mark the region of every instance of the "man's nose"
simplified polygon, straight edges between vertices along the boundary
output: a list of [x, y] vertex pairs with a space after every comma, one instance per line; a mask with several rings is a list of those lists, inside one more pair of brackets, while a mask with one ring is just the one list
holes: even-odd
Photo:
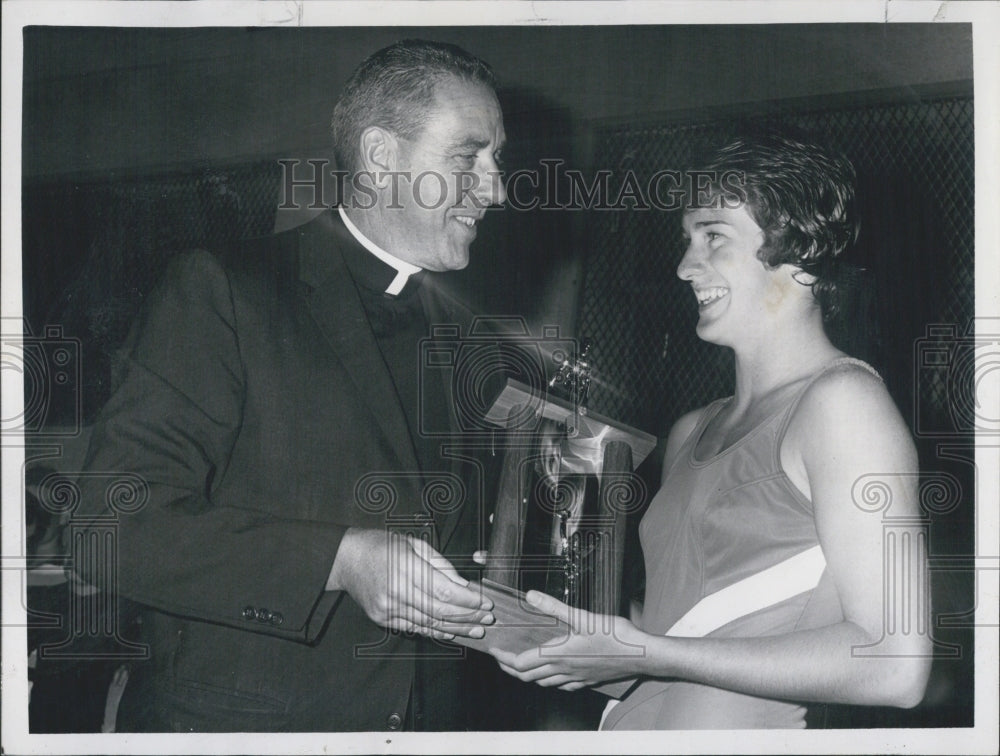
[[496, 173], [496, 191], [493, 200], [494, 204], [498, 205], [502, 205], [506, 203], [507, 197], [503, 173], [498, 169]]
[[506, 202], [507, 196], [503, 174], [495, 160], [490, 159], [486, 167], [479, 185], [478, 199], [486, 206], [495, 205], [502, 205]]

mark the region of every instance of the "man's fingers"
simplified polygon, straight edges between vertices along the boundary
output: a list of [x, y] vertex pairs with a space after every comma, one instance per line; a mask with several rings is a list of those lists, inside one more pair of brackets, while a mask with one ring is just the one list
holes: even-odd
[[431, 583], [430, 588], [431, 595], [438, 601], [457, 607], [471, 609], [477, 609], [489, 611], [493, 608], [493, 602], [480, 591], [465, 584], [458, 584], [442, 575], [436, 574], [430, 574]]
[[482, 638], [485, 634], [484, 625], [492, 624], [495, 619], [491, 613], [481, 610], [469, 612], [455, 612], [454, 608], [448, 605], [438, 604], [431, 610], [426, 604], [406, 605], [401, 604], [392, 610], [386, 623], [389, 627], [409, 632], [438, 632], [451, 635], [460, 635], [475, 638]]
[[437, 619], [464, 624], [493, 624], [495, 619], [492, 613], [492, 601], [482, 596], [478, 591], [465, 587], [456, 585], [442, 576], [431, 576], [429, 585], [413, 585], [412, 605]]
[[[481, 638], [486, 635], [486, 629], [483, 624], [493, 624], [493, 618], [491, 614], [488, 622], [455, 622], [447, 620], [434, 620], [430, 626], [437, 630], [454, 635], [463, 635], [470, 638]], [[482, 613], [477, 612], [477, 617]]]
[[465, 608], [491, 610], [494, 603], [477, 591], [468, 587], [469, 583], [457, 573], [449, 561], [426, 542], [412, 537], [408, 539], [414, 552], [430, 566], [429, 570], [419, 569], [416, 573], [430, 581], [430, 588], [426, 585], [422, 586], [423, 590], [430, 593], [439, 601]]
[[442, 575], [431, 575], [431, 586], [425, 587], [435, 599], [444, 603], [471, 609], [492, 609], [492, 602], [479, 591], [464, 585], [460, 585], [449, 580]]
[[449, 633], [438, 630], [433, 630], [428, 628], [406, 620], [395, 620], [390, 625], [390, 629], [397, 630], [403, 632], [421, 635], [427, 637], [432, 637], [439, 640], [453, 640], [455, 636], [453, 633]]
[[[389, 616], [411, 621], [423, 628], [477, 638], [484, 636], [483, 626], [495, 624], [495, 617], [491, 611], [479, 607], [478, 595], [474, 592], [469, 591], [476, 599], [473, 603], [475, 607], [458, 606], [453, 603], [441, 600], [423, 591], [420, 586], [413, 586], [411, 591], [389, 598], [394, 604], [389, 607]], [[444, 577], [439, 577], [440, 581], [449, 582]]]
[[433, 567], [445, 575], [448, 579], [457, 584], [463, 586], [467, 586], [469, 581], [459, 575], [450, 562], [444, 556], [432, 556], [428, 560]]
[[444, 574], [449, 580], [463, 586], [468, 584], [468, 581], [460, 576], [447, 558], [442, 555], [427, 542], [413, 537], [408, 537], [411, 546], [417, 554], [432, 565], [437, 570]]

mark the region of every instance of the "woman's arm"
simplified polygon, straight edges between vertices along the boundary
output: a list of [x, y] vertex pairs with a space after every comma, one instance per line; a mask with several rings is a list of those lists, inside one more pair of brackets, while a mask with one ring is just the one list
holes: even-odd
[[651, 637], [621, 617], [603, 622], [541, 594], [529, 594], [538, 607], [568, 619], [577, 631], [567, 641], [516, 655], [496, 653], [503, 669], [521, 679], [571, 689], [637, 674], [680, 678], [763, 697], [908, 707], [921, 701], [930, 667], [929, 617], [925, 557], [915, 548], [908, 570], [896, 572], [897, 560], [886, 559], [883, 543], [886, 510], [873, 511], [857, 498], [861, 485], [876, 482], [890, 496], [891, 517], [916, 517], [916, 454], [905, 427], [881, 382], [861, 370], [848, 368], [828, 374], [811, 387], [797, 410], [781, 453], [793, 482], [807, 484], [826, 561], [841, 598], [845, 621], [825, 627], [757, 639]]

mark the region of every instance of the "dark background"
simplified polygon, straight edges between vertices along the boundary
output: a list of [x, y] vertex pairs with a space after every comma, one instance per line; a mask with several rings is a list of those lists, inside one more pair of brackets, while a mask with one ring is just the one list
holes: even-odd
[[[973, 722], [971, 623], [961, 616], [974, 607], [972, 570], [943, 568], [973, 552], [974, 483], [971, 456], [975, 418], [967, 407], [972, 375], [962, 368], [975, 343], [966, 335], [974, 313], [972, 27], [960, 24], [857, 25], [239, 29], [134, 29], [29, 27], [24, 34], [22, 253], [26, 326], [41, 341], [79, 340], [79, 381], [40, 396], [34, 415], [39, 431], [68, 433], [87, 426], [107, 397], [113, 374], [115, 349], [168, 258], [182, 249], [222, 244], [300, 223], [310, 212], [277, 211], [281, 177], [278, 159], [329, 159], [328, 122], [336, 94], [353, 67], [372, 51], [405, 36], [452, 41], [491, 62], [499, 76], [508, 142], [507, 170], [539, 169], [541, 159], [557, 159], [589, 176], [607, 168], [614, 188], [629, 169], [642, 177], [662, 168], [682, 168], [692, 151], [744, 124], [806, 128], [847, 153], [857, 166], [864, 227], [852, 260], [865, 270], [831, 333], [840, 345], [877, 366], [917, 439], [926, 480], [958, 481], [944, 501], [925, 508], [931, 532], [936, 638], [961, 647], [954, 658], [943, 646], [926, 703], [912, 712], [830, 708], [822, 722], [830, 726], [968, 726]], [[592, 338], [597, 375], [590, 406], [662, 437], [678, 414], [732, 390], [730, 355], [694, 338], [694, 300], [673, 275], [681, 251], [676, 216], [658, 211], [510, 210], [492, 212], [481, 227], [470, 267], [450, 279], [457, 293], [483, 315], [520, 314], [538, 334], [542, 325], [559, 325], [564, 335]], [[658, 453], [640, 471], [652, 482], [658, 480]], [[630, 564], [630, 587], [641, 590], [641, 564]]]

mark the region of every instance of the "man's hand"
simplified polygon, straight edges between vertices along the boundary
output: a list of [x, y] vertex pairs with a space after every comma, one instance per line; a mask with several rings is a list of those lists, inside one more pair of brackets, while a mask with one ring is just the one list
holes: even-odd
[[492, 602], [467, 586], [468, 582], [459, 576], [450, 563], [426, 542], [396, 533], [378, 530], [351, 528], [343, 537], [325, 589], [347, 591], [374, 622], [391, 629], [417, 633], [448, 641], [458, 635], [480, 638], [486, 633], [483, 626], [493, 624]]

